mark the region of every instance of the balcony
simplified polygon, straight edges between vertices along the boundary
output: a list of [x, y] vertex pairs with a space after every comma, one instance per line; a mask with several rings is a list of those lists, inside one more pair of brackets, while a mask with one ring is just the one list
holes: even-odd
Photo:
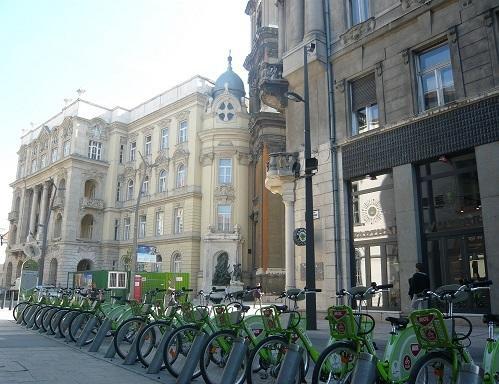
[[10, 222], [14, 222], [18, 220], [19, 216], [18, 212], [16, 211], [12, 211], [8, 213], [8, 219]]
[[104, 201], [101, 199], [89, 198], [85, 197], [80, 199], [80, 205], [81, 209], [83, 209], [87, 208], [100, 210], [104, 209]]
[[283, 95], [288, 89], [288, 81], [282, 77], [283, 66], [282, 63], [277, 63], [273, 64], [265, 62], [260, 65], [259, 74], [258, 86], [260, 97], [263, 103], [283, 113], [287, 105], [287, 98]]
[[296, 177], [295, 175], [299, 172], [298, 154], [296, 153], [278, 152], [280, 153], [271, 153], [267, 167], [267, 172], [265, 182], [265, 186], [273, 193], [280, 193], [283, 185], [294, 181]]

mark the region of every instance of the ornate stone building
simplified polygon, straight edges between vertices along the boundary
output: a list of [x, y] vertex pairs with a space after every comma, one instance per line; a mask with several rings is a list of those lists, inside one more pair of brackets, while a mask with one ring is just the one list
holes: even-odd
[[[317, 296], [319, 307], [326, 308], [335, 289], [361, 284], [394, 282], [395, 286], [391, 293], [369, 303], [374, 309], [404, 311], [409, 309], [408, 282], [416, 262], [423, 262], [429, 273], [432, 286], [455, 283], [462, 279], [483, 279], [499, 274], [498, 214], [499, 176], [499, 9], [496, 0], [383, 0], [276, 0], [275, 5], [278, 17], [278, 63], [282, 63], [282, 77], [288, 84], [288, 90], [303, 96], [304, 84], [304, 49], [307, 49], [312, 155], [318, 159], [318, 172], [313, 178], [314, 190], [316, 270], [317, 286], [325, 291]], [[265, 185], [274, 192], [285, 194], [285, 190], [295, 190], [295, 210], [293, 218], [286, 217], [286, 235], [295, 228], [304, 226], [304, 179], [295, 179], [290, 171], [291, 158], [298, 152], [298, 161], [303, 170], [303, 146], [304, 104], [290, 101], [285, 109], [286, 123], [286, 153], [271, 153]], [[498, 307], [499, 288], [495, 284], [491, 290], [492, 300], [485, 294], [463, 305], [458, 310], [482, 312]], [[296, 285], [305, 285], [305, 248], [296, 246]], [[265, 1], [249, 0], [248, 9], [265, 8]]]
[[[23, 247], [30, 234], [41, 244], [48, 211], [50, 215], [47, 230], [48, 247], [45, 264], [44, 283], [65, 285], [69, 272], [95, 269], [123, 269], [123, 254], [132, 247], [134, 210], [139, 190], [141, 194], [137, 231], [139, 244], [156, 248], [158, 265], [162, 271], [189, 272], [192, 288], [206, 288], [221, 282], [214, 278], [216, 269], [224, 276], [240, 264], [247, 269], [248, 217], [248, 172], [250, 159], [247, 109], [243, 82], [232, 70], [229, 57], [229, 68], [216, 82], [197, 76], [129, 110], [118, 107], [110, 109], [80, 99], [65, 107], [63, 111], [24, 136], [20, 147], [17, 178], [11, 185], [13, 189], [12, 210], [9, 215], [11, 233], [5, 265], [5, 281], [12, 282], [25, 257]], [[146, 171], [143, 186], [139, 185]]]

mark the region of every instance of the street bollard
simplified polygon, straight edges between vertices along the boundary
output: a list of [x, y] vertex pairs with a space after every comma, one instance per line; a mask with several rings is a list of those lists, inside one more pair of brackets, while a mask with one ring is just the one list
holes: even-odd
[[241, 367], [243, 363], [246, 358], [247, 346], [243, 337], [240, 337], [234, 340], [231, 350], [222, 375], [221, 384], [232, 384], [237, 382], [238, 374], [240, 373]]
[[4, 309], [6, 300], [6, 296], [7, 292], [5, 289], [3, 296], [1, 307], [1, 309]]
[[202, 348], [204, 345], [208, 336], [206, 333], [200, 331], [195, 338], [193, 343], [189, 351], [186, 359], [186, 363], [177, 379], [176, 384], [190, 384], [192, 381], [192, 377], [194, 373], [196, 368], [199, 364], [200, 359], [202, 351]]
[[288, 349], [286, 353], [283, 361], [281, 365], [277, 379], [276, 384], [287, 384], [291, 383], [296, 382], [296, 378], [300, 373], [300, 368], [302, 364], [302, 354], [301, 347], [296, 344], [289, 344]]
[[9, 311], [13, 309], [13, 306], [14, 296], [11, 292], [11, 295], [9, 305]]
[[114, 343], [114, 337], [113, 337], [104, 357], [107, 358], [114, 358], [116, 351]]
[[[96, 316], [92, 316], [88, 321], [78, 339], [77, 340], [76, 344], [78, 347], [82, 347], [86, 342], [88, 337], [92, 331], [94, 327], [97, 322]], [[80, 316], [80, 318], [75, 320], [75, 322], [79, 322], [79, 324], [75, 325], [75, 328], [80, 327], [83, 320], [82, 316]]]
[[89, 351], [90, 352], [97, 352], [102, 344], [108, 332], [111, 328], [112, 323], [110, 319], [106, 318], [100, 327], [93, 341], [90, 346]]
[[158, 373], [161, 369], [163, 362], [164, 358], [163, 353], [166, 343], [168, 337], [172, 330], [172, 328], [168, 327], [162, 336], [159, 346], [158, 346], [154, 356], [147, 369], [147, 373], [150, 374], [154, 374]]
[[484, 373], [481, 367], [477, 365], [473, 364], [462, 364], [459, 371], [458, 377], [457, 384], [482, 384], [483, 380]]

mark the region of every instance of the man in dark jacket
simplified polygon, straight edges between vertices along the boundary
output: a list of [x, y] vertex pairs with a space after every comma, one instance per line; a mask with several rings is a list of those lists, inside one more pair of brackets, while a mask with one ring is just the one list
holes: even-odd
[[430, 288], [430, 284], [429, 277], [424, 271], [424, 267], [422, 263], [416, 263], [416, 271], [413, 275], [409, 280], [409, 295], [412, 301], [411, 307], [414, 309], [422, 308], [426, 307], [426, 303], [420, 300], [421, 295], [425, 290]]

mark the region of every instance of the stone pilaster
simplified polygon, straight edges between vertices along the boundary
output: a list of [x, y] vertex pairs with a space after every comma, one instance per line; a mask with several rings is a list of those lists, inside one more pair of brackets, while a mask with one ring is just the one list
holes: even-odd
[[39, 195], [40, 191], [39, 186], [35, 186], [34, 188], [33, 186], [33, 192], [31, 208], [29, 226], [29, 230], [28, 237], [30, 237], [30, 233], [33, 237], [34, 236], [36, 228], [35, 229], [36, 221], [36, 216], [38, 208], [38, 203]]
[[312, 34], [324, 34], [323, 7], [323, 1], [318, 1], [310, 0], [305, 2], [305, 8], [304, 35], [308, 36]]
[[285, 207], [285, 270], [286, 274], [285, 281], [285, 289], [296, 288], [296, 276], [295, 253], [295, 245], [293, 239], [293, 234], [295, 223], [295, 194], [294, 189], [295, 183], [293, 182], [282, 184], [282, 196]]
[[46, 216], [47, 212], [48, 198], [48, 194], [49, 184], [47, 183], [43, 183], [43, 188], [40, 207], [39, 224], [39, 228], [41, 228], [42, 229], [38, 231], [37, 236], [37, 240], [41, 240], [43, 235], [43, 232], [46, 230], [45, 225]]

